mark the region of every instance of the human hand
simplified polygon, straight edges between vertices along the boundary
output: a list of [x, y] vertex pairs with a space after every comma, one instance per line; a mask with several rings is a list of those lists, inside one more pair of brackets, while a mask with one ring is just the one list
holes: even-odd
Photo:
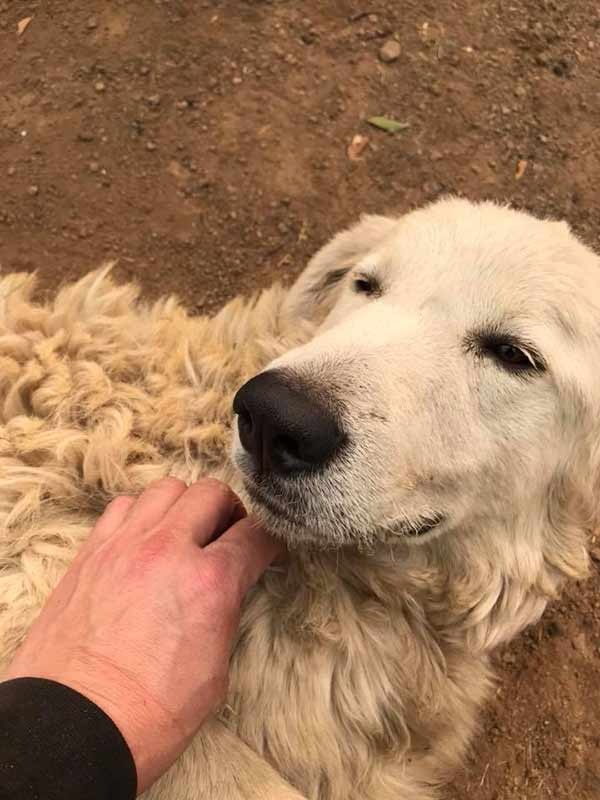
[[105, 711], [121, 731], [132, 752], [138, 775], [138, 791], [143, 791], [169, 768], [225, 694], [231, 644], [238, 625], [242, 598], [281, 549], [252, 518], [246, 516], [240, 501], [228, 487], [214, 480], [203, 480], [189, 487], [180, 481], [169, 477], [150, 486], [138, 497], [116, 497], [100, 518], [80, 552], [45, 605], [3, 678], [38, 677], [58, 681], [80, 692]]

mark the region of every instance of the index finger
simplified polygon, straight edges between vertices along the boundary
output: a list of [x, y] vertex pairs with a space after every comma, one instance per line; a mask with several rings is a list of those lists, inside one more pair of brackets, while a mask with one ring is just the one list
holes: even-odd
[[206, 478], [192, 484], [176, 501], [170, 508], [161, 522], [162, 528], [181, 532], [190, 537], [195, 544], [203, 547], [218, 537], [231, 525], [245, 517], [246, 511], [241, 501], [229, 486], [213, 478]]

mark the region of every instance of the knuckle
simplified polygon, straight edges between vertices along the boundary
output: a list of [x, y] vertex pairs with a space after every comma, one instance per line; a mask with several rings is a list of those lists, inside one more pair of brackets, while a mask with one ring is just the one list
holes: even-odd
[[171, 527], [166, 527], [160, 526], [153, 529], [151, 533], [140, 543], [137, 555], [137, 560], [142, 564], [157, 563], [169, 555], [173, 549], [177, 538], [176, 533]]
[[173, 476], [167, 476], [156, 480], [151, 483], [148, 488], [155, 490], [173, 490], [182, 491], [186, 489], [187, 485], [184, 481]]
[[128, 495], [118, 495], [111, 500], [108, 506], [111, 510], [123, 511], [127, 510], [136, 499], [134, 496]]
[[232, 489], [225, 483], [213, 477], [208, 477], [200, 480], [197, 485], [204, 490], [213, 494], [219, 495], [224, 499], [235, 498], [235, 495]]

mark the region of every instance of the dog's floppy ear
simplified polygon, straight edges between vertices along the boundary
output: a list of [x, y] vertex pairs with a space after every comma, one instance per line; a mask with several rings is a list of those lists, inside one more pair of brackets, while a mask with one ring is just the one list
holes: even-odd
[[397, 220], [377, 215], [365, 215], [352, 227], [338, 234], [323, 247], [312, 259], [290, 290], [286, 305], [286, 309], [291, 315], [318, 323], [325, 318], [335, 303], [344, 277], [364, 256], [388, 235], [397, 224]]

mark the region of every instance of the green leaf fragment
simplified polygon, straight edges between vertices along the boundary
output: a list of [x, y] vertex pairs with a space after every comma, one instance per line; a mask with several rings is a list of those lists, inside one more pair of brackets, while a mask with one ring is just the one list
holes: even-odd
[[394, 119], [383, 116], [375, 116], [368, 119], [367, 122], [371, 125], [390, 133], [394, 133], [405, 130], [410, 127], [410, 123], [404, 122], [400, 122]]

